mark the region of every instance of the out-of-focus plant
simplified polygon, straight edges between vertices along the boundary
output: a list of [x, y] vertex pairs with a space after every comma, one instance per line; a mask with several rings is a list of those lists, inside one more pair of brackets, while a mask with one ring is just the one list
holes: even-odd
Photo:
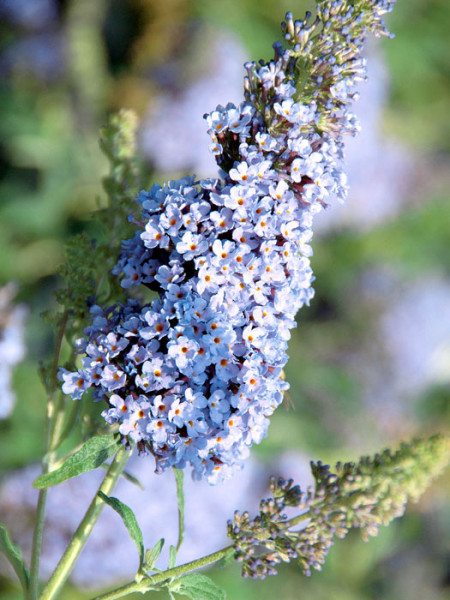
[[[356, 96], [355, 83], [366, 76], [361, 53], [367, 34], [388, 35], [382, 16], [393, 8], [393, 0], [317, 0], [316, 15], [295, 22], [290, 12], [283, 24], [284, 44], [276, 43], [273, 61], [246, 64], [245, 101], [240, 105], [220, 106], [206, 117], [214, 154], [221, 170], [219, 178], [199, 181], [188, 177], [143, 191], [135, 149], [136, 117], [126, 110], [113, 117], [102, 133], [101, 146], [112, 168], [103, 185], [110, 203], [94, 217], [95, 239], [83, 233], [67, 243], [67, 260], [61, 270], [63, 283], [56, 296], [63, 310], [49, 317], [57, 330], [54, 360], [41, 370], [48, 398], [43, 471], [34, 484], [39, 492], [31, 564], [27, 567], [4, 526], [0, 527], [0, 547], [14, 568], [27, 599], [51, 600], [59, 595], [105, 504], [118, 512], [138, 550], [139, 568], [134, 581], [97, 597], [111, 600], [136, 592], [167, 590], [168, 594], [208, 600], [224, 598], [224, 593], [207, 576], [191, 572], [216, 562], [241, 561], [244, 576], [263, 577], [276, 573], [276, 564], [297, 560], [304, 574], [321, 567], [335, 538], [343, 538], [351, 528], [362, 529], [364, 540], [402, 513], [409, 498], [415, 501], [448, 461], [448, 440], [443, 434], [417, 440], [355, 463], [337, 464], [334, 472], [319, 462], [311, 465], [316, 487], [304, 491], [291, 480], [272, 479], [272, 498], [261, 501], [259, 516], [236, 513], [227, 530], [234, 544], [181, 566], [176, 564], [184, 529], [183, 472], [189, 466], [195, 478], [218, 483], [241, 467], [251, 447], [266, 435], [270, 418], [288, 387], [282, 372], [287, 360], [286, 350], [296, 312], [313, 297], [310, 243], [313, 217], [334, 197], [345, 199], [346, 179], [343, 163], [343, 135], [357, 133], [358, 123], [348, 109]], [[159, 471], [174, 468], [179, 508], [179, 539], [165, 570], [155, 567], [165, 540], [146, 550], [136, 515], [111, 493], [134, 449], [154, 460]], [[103, 465], [110, 459], [104, 479], [50, 579], [41, 587], [39, 569], [48, 487]], [[83, 443], [66, 453], [65, 443], [81, 422], [87, 397], [103, 403], [104, 422], [95, 419], [82, 429]], [[73, 349], [63, 366], [61, 356], [65, 336]], [[297, 514], [288, 518], [284, 509], [296, 509]], [[77, 402], [73, 411], [69, 397]]]

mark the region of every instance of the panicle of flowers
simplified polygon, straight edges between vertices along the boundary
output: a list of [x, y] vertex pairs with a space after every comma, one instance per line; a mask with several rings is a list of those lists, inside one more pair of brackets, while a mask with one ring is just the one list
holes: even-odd
[[[297, 560], [303, 572], [309, 576], [312, 569], [320, 570], [333, 543], [335, 538], [344, 538], [351, 528], [359, 528], [365, 541], [377, 534], [380, 525], [387, 525], [394, 519], [404, 514], [408, 500], [416, 501], [430, 483], [445, 467], [449, 460], [449, 437], [437, 435], [428, 438], [414, 440], [408, 444], [403, 443], [394, 454], [388, 449], [372, 457], [362, 457], [358, 463], [337, 463], [334, 471], [320, 462], [310, 464], [316, 487], [303, 492], [290, 481], [271, 480], [272, 498], [261, 502], [259, 515], [251, 520], [247, 511], [242, 514], [236, 511], [233, 521], [228, 521], [228, 534], [233, 540], [236, 559], [242, 563], [242, 573], [244, 577], [261, 578], [276, 573], [276, 564]], [[293, 506], [300, 510], [299, 516], [289, 519], [284, 513], [285, 508]]]
[[242, 573], [243, 577], [261, 578], [277, 574], [275, 566], [281, 562], [289, 562], [299, 556], [296, 547], [296, 532], [290, 532], [286, 526], [287, 517], [284, 511], [286, 507], [297, 507], [305, 513], [313, 497], [309, 489], [305, 494], [301, 491], [299, 486], [293, 486], [293, 479], [287, 480], [271, 478], [269, 487], [274, 497], [261, 500], [260, 507], [260, 513], [252, 520], [247, 511], [241, 514], [236, 510], [233, 521], [228, 521], [228, 535], [233, 539], [236, 560], [242, 564]]
[[63, 391], [77, 400], [91, 387], [95, 399], [107, 401], [108, 407], [103, 414], [108, 423], [117, 424], [125, 442], [132, 441], [156, 457], [158, 469], [192, 465], [194, 475], [214, 483], [241, 465], [253, 443], [259, 443], [266, 434], [270, 416], [281, 401], [288, 386], [281, 374], [288, 357], [286, 351], [296, 312], [313, 298], [311, 260], [312, 217], [334, 196], [343, 199], [347, 190], [342, 163], [342, 135], [357, 131], [347, 107], [354, 97], [353, 83], [365, 71], [360, 55], [366, 30], [383, 33], [378, 13], [391, 7], [392, 2], [343, 2], [318, 2], [318, 18], [313, 24], [294, 22], [288, 13], [284, 29], [288, 48], [275, 44], [275, 59], [261, 64], [247, 63], [246, 100], [239, 106], [220, 106], [206, 117], [214, 153], [221, 168], [221, 178], [199, 181], [188, 177], [143, 191], [136, 197], [142, 213], [132, 220], [137, 232], [122, 244], [122, 252], [113, 271], [124, 289], [147, 287], [159, 296], [144, 306], [133, 300], [105, 311], [95, 305], [92, 322], [79, 346], [86, 355], [78, 372], [62, 371]]

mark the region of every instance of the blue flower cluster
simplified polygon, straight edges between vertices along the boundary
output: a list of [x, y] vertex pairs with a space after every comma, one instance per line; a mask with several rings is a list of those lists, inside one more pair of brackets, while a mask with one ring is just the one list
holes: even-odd
[[[281, 401], [288, 386], [281, 373], [288, 357], [286, 351], [296, 312], [313, 297], [310, 261], [313, 217], [331, 197], [345, 198], [346, 180], [342, 165], [342, 135], [355, 132], [358, 126], [347, 108], [354, 96], [354, 82], [364, 74], [364, 65], [358, 54], [367, 28], [357, 21], [352, 35], [352, 12], [338, 16], [340, 2], [320, 3], [336, 7], [334, 26], [340, 28], [340, 36], [330, 45], [333, 34], [325, 17], [311, 49], [308, 40], [314, 25], [294, 21], [289, 13], [283, 28], [290, 47], [275, 46], [275, 59], [266, 64], [247, 63], [246, 101], [239, 106], [220, 106], [206, 117], [213, 151], [222, 170], [221, 179], [197, 181], [188, 177], [139, 193], [141, 215], [133, 238], [124, 242], [114, 273], [121, 278], [122, 287], [145, 286], [158, 293], [158, 298], [143, 307], [136, 299], [104, 311], [99, 307], [93, 308], [93, 320], [79, 346], [86, 355], [78, 372], [62, 371], [63, 391], [77, 400], [91, 387], [96, 399], [106, 399], [109, 407], [102, 413], [108, 423], [117, 423], [124, 440], [131, 440], [154, 455], [159, 469], [192, 465], [194, 476], [215, 483], [241, 465], [253, 443], [259, 443], [266, 434], [270, 416]], [[318, 47], [324, 57], [309, 65], [309, 88], [299, 89], [297, 62]], [[339, 43], [347, 59], [340, 59]]]

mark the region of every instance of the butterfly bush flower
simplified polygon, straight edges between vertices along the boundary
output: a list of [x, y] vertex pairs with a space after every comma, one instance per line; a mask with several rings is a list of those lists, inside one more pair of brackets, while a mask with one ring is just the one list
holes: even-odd
[[317, 20], [294, 21], [289, 12], [283, 25], [287, 48], [275, 43], [275, 58], [266, 64], [246, 63], [245, 102], [221, 106], [205, 117], [221, 177], [199, 181], [190, 176], [142, 191], [137, 198], [141, 211], [133, 238], [123, 242], [121, 254], [113, 271], [125, 288], [145, 286], [160, 296], [145, 306], [135, 299], [106, 309], [94, 306], [92, 323], [86, 330], [86, 341], [77, 343], [87, 355], [77, 373], [62, 371], [63, 391], [78, 400], [89, 387], [95, 400], [104, 400], [109, 405], [102, 414], [108, 423], [117, 424], [124, 442], [135, 441], [141, 451], [153, 453], [159, 470], [190, 465], [196, 478], [204, 478], [214, 484], [241, 466], [253, 443], [259, 443], [266, 434], [270, 416], [279, 405], [288, 386], [282, 375], [291, 328], [295, 328], [295, 315], [313, 296], [310, 260], [313, 217], [334, 197], [344, 201], [347, 189], [343, 161], [343, 135], [357, 133], [357, 121], [348, 109], [355, 96], [354, 83], [365, 76], [365, 64], [360, 54], [367, 31], [386, 35], [381, 15], [392, 8], [393, 0], [366, 0], [372, 12], [341, 2], [319, 2]]

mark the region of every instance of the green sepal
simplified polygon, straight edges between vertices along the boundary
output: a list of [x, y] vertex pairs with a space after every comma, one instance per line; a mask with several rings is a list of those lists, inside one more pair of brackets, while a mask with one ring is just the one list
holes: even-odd
[[33, 483], [33, 487], [40, 489], [56, 485], [60, 483], [76, 476], [84, 472], [90, 471], [101, 466], [105, 461], [116, 453], [120, 446], [117, 438], [112, 436], [96, 436], [91, 438], [77, 451], [72, 455], [56, 470], [40, 475]]
[[22, 558], [20, 548], [12, 542], [6, 529], [3, 525], [0, 525], [0, 550], [6, 557], [12, 566], [18, 577], [24, 590], [28, 590], [29, 586], [29, 573]]
[[99, 490], [98, 495], [101, 499], [118, 513], [128, 531], [138, 550], [140, 568], [144, 562], [144, 545], [142, 532], [132, 509], [117, 498], [108, 496]]
[[193, 600], [225, 600], [226, 596], [225, 591], [217, 586], [210, 578], [198, 573], [192, 573], [174, 581], [169, 586], [169, 590], [177, 594], [187, 596]]

